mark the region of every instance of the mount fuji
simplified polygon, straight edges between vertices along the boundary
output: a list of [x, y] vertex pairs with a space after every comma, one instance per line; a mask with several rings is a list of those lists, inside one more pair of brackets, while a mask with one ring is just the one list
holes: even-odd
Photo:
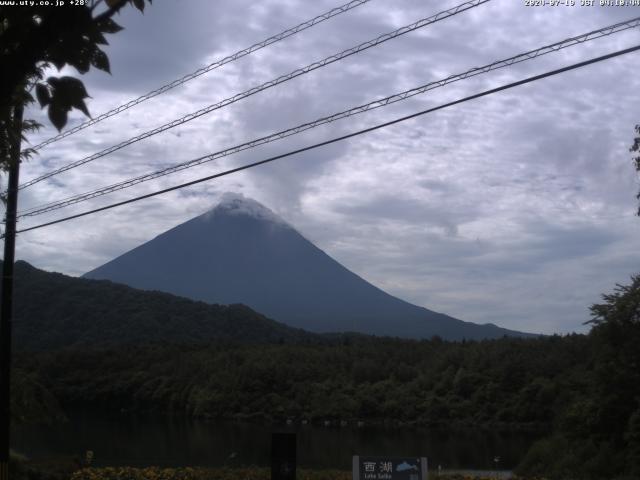
[[314, 332], [354, 332], [410, 338], [429, 338], [436, 335], [449, 340], [497, 338], [504, 336], [529, 336], [523, 333], [504, 329], [492, 324], [481, 325], [467, 322], [408, 303], [383, 291], [344, 267], [310, 242], [269, 209], [255, 201], [238, 195], [227, 194], [217, 206], [206, 213], [177, 226], [107, 263], [85, 274], [85, 278], [110, 280], [144, 290], [157, 290], [209, 303], [222, 304], [242, 303], [280, 322]]

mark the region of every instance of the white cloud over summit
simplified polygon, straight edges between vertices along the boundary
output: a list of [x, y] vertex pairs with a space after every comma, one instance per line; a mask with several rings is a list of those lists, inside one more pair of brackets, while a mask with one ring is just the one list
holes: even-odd
[[204, 218], [215, 215], [219, 212], [223, 212], [226, 215], [246, 215], [261, 220], [278, 224], [289, 226], [285, 221], [271, 210], [253, 199], [246, 197], [241, 193], [233, 192], [224, 192], [221, 196], [220, 201], [217, 205], [206, 213]]

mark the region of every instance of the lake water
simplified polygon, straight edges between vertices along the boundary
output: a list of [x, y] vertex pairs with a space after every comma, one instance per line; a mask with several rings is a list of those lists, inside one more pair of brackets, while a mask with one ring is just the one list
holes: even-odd
[[[426, 456], [433, 471], [439, 464], [444, 469], [509, 470], [516, 466], [539, 434], [482, 430], [434, 430], [397, 427], [366, 426], [362, 427], [324, 427], [305, 425], [276, 427], [252, 424], [210, 422], [180, 417], [83, 413], [72, 416], [69, 422], [54, 426], [23, 426], [13, 430], [11, 448], [34, 459], [78, 455], [82, 457], [87, 450], [94, 451], [94, 465], [99, 466], [179, 466], [270, 465], [270, 434], [275, 431], [291, 431], [297, 433], [298, 463], [300, 467], [350, 469], [352, 455]], [[496, 457], [500, 458], [499, 464], [493, 463]]]

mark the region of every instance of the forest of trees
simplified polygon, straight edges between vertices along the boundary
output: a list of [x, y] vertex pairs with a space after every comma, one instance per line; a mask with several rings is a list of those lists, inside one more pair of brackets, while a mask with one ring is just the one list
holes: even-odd
[[590, 339], [581, 336], [543, 338], [532, 340], [510, 339], [481, 342], [448, 343], [437, 340], [423, 341], [346, 337], [326, 345], [242, 345], [238, 344], [190, 345], [161, 344], [138, 347], [58, 351], [20, 357], [17, 362], [26, 371], [37, 373], [51, 392], [66, 406], [95, 406], [103, 409], [180, 412], [200, 417], [264, 421], [307, 420], [312, 422], [337, 421], [399, 422], [418, 425], [483, 425], [525, 428], [548, 428], [564, 405], [580, 390], [585, 391], [584, 360], [590, 353]]
[[40, 270], [20, 260], [15, 266], [14, 315], [15, 319], [13, 335], [17, 351], [35, 351], [74, 347], [112, 346], [125, 344], [136, 345], [153, 342], [168, 341], [179, 343], [204, 342], [215, 340], [246, 342], [313, 341], [317, 336], [272, 320], [243, 305], [212, 305], [160, 292], [141, 291], [127, 286], [106, 281], [88, 280]]
[[[53, 416], [61, 414], [50, 406], [59, 401], [64, 409], [99, 408], [103, 410], [172, 412], [208, 418], [281, 423], [288, 418], [316, 422], [347, 420], [438, 427], [485, 427], [497, 429], [536, 429], [550, 436], [533, 447], [519, 469], [522, 474], [542, 474], [564, 478], [567, 471], [594, 475], [631, 472], [638, 453], [638, 412], [631, 399], [616, 392], [632, 395], [637, 388], [628, 377], [605, 374], [598, 357], [613, 353], [600, 343], [605, 332], [598, 326], [593, 334], [533, 339], [507, 339], [479, 342], [418, 341], [349, 337], [325, 345], [283, 344], [149, 345], [143, 348], [128, 346], [100, 349], [77, 349], [20, 355], [16, 365], [32, 380], [27, 384]], [[609, 362], [624, 360], [614, 355]]]
[[635, 276], [630, 285], [619, 285], [614, 293], [604, 296], [604, 303], [591, 306], [593, 327], [588, 337], [591, 344], [589, 356], [585, 360], [584, 384], [586, 389], [565, 406], [556, 418], [552, 435], [532, 447], [521, 466], [521, 471], [533, 474], [553, 475], [558, 478], [640, 478], [640, 347], [640, 276]]
[[[547, 436], [533, 446], [519, 468], [519, 473], [564, 478], [637, 478], [640, 474], [640, 331], [640, 277], [634, 277], [630, 286], [621, 286], [592, 309], [592, 329], [588, 335], [553, 336], [525, 339], [511, 338], [483, 341], [446, 342], [436, 338], [421, 341], [371, 337], [362, 335], [315, 335], [289, 329], [239, 305], [230, 317], [226, 307], [208, 306], [153, 292], [143, 293], [147, 303], [130, 321], [120, 318], [110, 341], [94, 343], [96, 334], [114, 322], [99, 312], [94, 316], [99, 325], [89, 325], [78, 318], [79, 311], [69, 310], [63, 321], [46, 314], [43, 319], [59, 329], [39, 327], [41, 342], [31, 343], [38, 351], [23, 348], [16, 356], [12, 406], [15, 422], [62, 419], [65, 411], [81, 408], [99, 408], [103, 410], [172, 412], [203, 418], [261, 422], [308, 421], [312, 423], [365, 422], [434, 427], [484, 427], [498, 429], [533, 429]], [[211, 324], [207, 339], [181, 333], [171, 341], [172, 323], [153, 320], [158, 311], [179, 313], [182, 306], [201, 319], [193, 327]], [[93, 288], [101, 287], [130, 301], [121, 302], [125, 310], [136, 305], [137, 291], [106, 282], [81, 281], [64, 294], [91, 299]], [[264, 329], [262, 338], [254, 332], [249, 341], [242, 341], [242, 330], [233, 329], [235, 319]], [[153, 322], [164, 334], [141, 341], [137, 322]], [[72, 347], [60, 348], [60, 331], [77, 340]], [[36, 280], [44, 273], [23, 265]], [[136, 342], [126, 341], [127, 324]], [[109, 303], [109, 295], [102, 293], [103, 301]], [[42, 308], [34, 301], [29, 308]], [[64, 275], [55, 280], [66, 283]]]
[[302, 421], [337, 424], [342, 421], [413, 426], [536, 430], [543, 439], [534, 444], [518, 468], [518, 473], [556, 478], [640, 478], [640, 277], [634, 277], [630, 285], [620, 287], [593, 308], [590, 334], [476, 341], [407, 340], [350, 334], [320, 335], [292, 329], [264, 317], [243, 306], [225, 307], [193, 302], [157, 292], [143, 292], [107, 282], [72, 279], [19, 264], [18, 273], [30, 288], [18, 289], [16, 337], [20, 348], [14, 363], [12, 411], [16, 422], [54, 421], [77, 409], [98, 408], [102, 410], [170, 412], [203, 418], [264, 422]]

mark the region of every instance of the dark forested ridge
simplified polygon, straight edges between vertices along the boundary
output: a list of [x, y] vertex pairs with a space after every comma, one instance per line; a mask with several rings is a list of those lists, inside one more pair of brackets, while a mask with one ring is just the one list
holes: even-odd
[[244, 307], [208, 305], [154, 292], [141, 292], [113, 283], [78, 279], [42, 272], [24, 263], [17, 264], [16, 337], [22, 351], [16, 356], [12, 407], [17, 421], [52, 419], [76, 408], [92, 407], [117, 411], [174, 412], [203, 418], [279, 422], [289, 419], [318, 422], [385, 422], [434, 427], [442, 426], [544, 429], [550, 435], [531, 447], [518, 472], [561, 479], [640, 478], [640, 276], [593, 307], [593, 327], [589, 335], [578, 335], [449, 342], [440, 339], [408, 340], [352, 335], [316, 335], [286, 327]]
[[261, 342], [300, 341], [315, 338], [312, 334], [273, 321], [243, 305], [211, 305], [159, 292], [142, 291], [110, 282], [75, 278], [40, 270], [20, 260], [15, 267], [14, 312], [14, 340], [18, 349], [37, 350], [70, 347], [165, 342], [193, 342], [228, 341]]

